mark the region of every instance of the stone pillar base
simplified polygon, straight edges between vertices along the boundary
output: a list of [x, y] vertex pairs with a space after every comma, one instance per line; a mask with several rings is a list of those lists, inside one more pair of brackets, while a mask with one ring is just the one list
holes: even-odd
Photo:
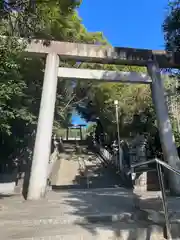
[[158, 178], [158, 175], [156, 170], [154, 171], [153, 171], [138, 173], [136, 175], [135, 184], [134, 184], [136, 189], [136, 187], [142, 190], [143, 191], [159, 191], [160, 189]]

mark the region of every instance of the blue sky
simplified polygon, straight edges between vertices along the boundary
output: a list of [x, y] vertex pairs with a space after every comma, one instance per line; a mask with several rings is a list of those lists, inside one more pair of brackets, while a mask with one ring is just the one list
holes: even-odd
[[82, 119], [81, 118], [77, 113], [73, 113], [72, 118], [72, 119], [71, 123], [75, 125], [78, 124], [86, 124], [86, 122]]
[[[139, 48], [164, 49], [164, 38], [162, 30], [162, 24], [166, 14], [168, 2], [168, 0], [103, 0], [84, 0], [79, 10], [79, 14], [82, 19], [84, 24], [88, 31], [92, 31], [93, 32], [98, 31], [103, 32], [108, 41], [114, 46], [129, 47]], [[82, 121], [78, 115], [73, 115], [73, 123], [81, 123]]]
[[168, 0], [104, 0], [84, 0], [79, 10], [79, 14], [83, 21], [83, 23], [88, 30], [89, 31], [99, 31], [103, 32], [105, 36], [112, 45], [115, 46], [143, 48], [162, 49], [164, 46], [164, 42], [162, 30], [162, 25], [166, 12]]

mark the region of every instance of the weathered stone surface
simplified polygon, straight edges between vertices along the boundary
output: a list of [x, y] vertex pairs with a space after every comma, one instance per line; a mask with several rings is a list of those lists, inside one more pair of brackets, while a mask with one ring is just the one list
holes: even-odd
[[88, 80], [86, 81], [90, 80], [106, 82], [116, 82], [135, 83], [143, 83], [143, 84], [147, 83], [151, 83], [152, 81], [148, 75], [142, 73], [130, 72], [119, 72], [115, 71], [99, 70], [82, 69], [66, 68], [59, 68], [58, 71], [58, 76], [64, 79], [69, 79]]
[[[129, 225], [121, 223], [106, 225], [97, 224], [85, 225], [69, 225], [49, 226], [44, 227], [46, 228], [41, 227], [37, 227], [31, 228], [33, 227], [25, 228], [19, 227], [19, 232], [15, 234], [12, 232], [16, 229], [12, 229], [7, 235], [4, 234], [0, 236], [4, 239], [62, 239], [72, 240], [79, 239], [87, 239], [91, 240], [95, 239], [100, 240], [106, 239], [105, 240], [144, 240], [144, 239], [159, 240], [163, 239], [162, 235], [157, 228], [152, 227], [150, 228], [146, 226], [141, 226], [135, 223]], [[33, 237], [28, 237], [28, 235]]]
[[84, 239], [115, 239], [140, 240], [149, 239], [153, 240], [158, 239], [158, 240], [162, 239], [162, 228], [155, 227], [145, 221], [146, 220], [139, 216], [136, 219], [137, 214], [134, 210], [133, 205], [133, 195], [131, 191], [121, 188], [115, 189], [92, 189], [70, 190], [61, 192], [48, 192], [47, 198], [40, 201], [25, 201], [17, 195], [11, 198], [1, 199], [0, 204], [3, 207], [0, 212], [0, 230], [2, 239]]
[[[117, 239], [134, 240], [143, 240], [147, 239], [152, 240], [163, 240], [163, 234], [162, 228], [149, 222], [147, 214], [143, 215], [141, 211], [134, 209], [134, 194], [131, 189], [128, 190], [122, 187], [117, 187], [119, 183], [119, 176], [117, 176], [106, 167], [102, 166], [101, 163], [96, 156], [91, 155], [91, 158], [84, 156], [84, 168], [88, 170], [90, 183], [90, 187], [88, 190], [86, 185], [81, 184], [81, 189], [66, 189], [48, 192], [45, 199], [34, 201], [25, 201], [21, 196], [5, 197], [0, 199], [0, 225], [1, 239], [38, 239], [64, 239], [70, 240], [77, 239], [93, 239], [113, 240]], [[73, 150], [68, 153], [64, 154], [62, 158], [69, 162], [73, 161], [74, 163], [67, 166], [66, 172], [76, 173], [72, 167], [77, 164], [77, 157], [83, 157], [83, 155], [74, 155]], [[56, 179], [62, 177], [63, 165], [57, 164]], [[64, 185], [66, 180], [68, 185], [70, 179], [72, 184], [75, 176], [70, 175], [68, 179], [62, 179]], [[86, 176], [80, 180], [86, 180]], [[66, 155], [70, 156], [68, 160]], [[76, 169], [77, 175], [79, 174]]]
[[158, 191], [160, 190], [159, 185], [158, 178], [156, 170], [154, 171], [145, 171], [141, 173], [137, 174], [137, 179], [135, 181], [135, 185], [141, 187], [143, 191]]
[[[156, 224], [165, 228], [165, 223], [166, 225], [164, 214], [161, 196], [161, 193], [157, 191], [151, 192], [144, 192], [139, 189], [138, 191], [137, 188], [135, 192], [136, 196], [135, 195], [136, 202], [136, 206], [139, 210], [138, 212], [141, 216], [143, 215], [147, 222], [150, 221], [152, 225], [152, 223]], [[180, 239], [180, 207], [179, 209], [180, 203], [180, 197], [168, 196], [167, 195], [168, 211], [169, 220], [170, 222], [172, 239]]]
[[0, 194], [5, 194], [10, 195], [15, 193], [15, 182], [11, 181], [13, 182], [10, 182], [0, 183]]
[[[18, 197], [14, 197], [13, 199], [1, 200], [1, 203], [4, 202], [4, 209], [0, 213], [0, 229], [2, 239], [83, 239], [112, 239], [143, 240], [150, 235], [151, 237], [157, 235], [159, 240], [162, 238], [162, 231], [152, 229], [145, 222], [143, 223], [133, 219], [133, 215], [134, 213], [132, 208], [131, 195], [122, 189], [116, 190], [93, 190], [85, 191], [81, 190], [68, 192], [59, 193], [49, 192], [46, 200], [33, 202], [31, 201], [25, 202]], [[156, 238], [149, 238], [155, 240]]]
[[65, 57], [67, 59], [73, 59], [79, 61], [89, 61], [93, 62], [106, 64], [110, 63], [124, 65], [133, 65], [146, 66], [149, 60], [154, 60], [154, 55], [161, 68], [179, 68], [180, 63], [179, 62], [179, 52], [175, 53], [173, 52], [169, 53], [165, 51], [159, 50], [138, 49], [128, 48], [123, 48], [117, 47], [113, 48], [108, 46], [101, 45], [83, 44], [66, 42], [62, 42], [45, 40], [34, 40], [29, 44], [27, 46], [26, 51], [29, 53], [35, 53], [39, 54], [44, 55], [48, 53], [55, 53], [60, 54], [61, 58]]

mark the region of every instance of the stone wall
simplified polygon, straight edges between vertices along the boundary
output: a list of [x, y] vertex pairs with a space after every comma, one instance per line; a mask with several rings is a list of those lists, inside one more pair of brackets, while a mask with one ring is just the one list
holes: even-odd
[[1, 174], [0, 177], [0, 195], [9, 195], [14, 194], [16, 184], [17, 172], [15, 169], [12, 173], [6, 174]]
[[47, 178], [50, 182], [53, 176], [52, 175], [53, 171], [53, 167], [59, 156], [59, 152], [57, 146], [52, 154], [51, 154], [49, 162], [48, 169], [48, 171]]

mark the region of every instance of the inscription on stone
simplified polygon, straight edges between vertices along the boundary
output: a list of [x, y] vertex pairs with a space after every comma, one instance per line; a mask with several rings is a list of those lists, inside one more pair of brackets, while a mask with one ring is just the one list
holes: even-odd
[[146, 61], [153, 60], [153, 54], [147, 50], [140, 50], [134, 51], [133, 49], [119, 48], [109, 48], [106, 53], [107, 57], [114, 59], [124, 60], [127, 61]]

